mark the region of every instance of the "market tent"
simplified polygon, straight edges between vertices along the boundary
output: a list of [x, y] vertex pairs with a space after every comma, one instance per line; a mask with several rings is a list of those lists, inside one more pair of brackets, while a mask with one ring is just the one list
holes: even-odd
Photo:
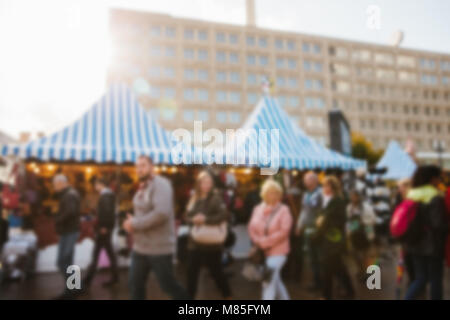
[[[253, 165], [262, 167], [277, 166], [287, 169], [306, 169], [339, 167], [347, 169], [365, 165], [365, 163], [351, 159], [338, 154], [321, 146], [303, 133], [291, 120], [288, 114], [282, 109], [274, 98], [268, 95], [264, 95], [261, 99], [242, 127], [241, 128], [242, 135], [233, 142], [231, 148], [226, 148], [221, 158], [221, 155], [215, 154], [216, 159], [221, 159], [222, 163], [233, 164]], [[236, 157], [229, 156], [235, 152]], [[268, 157], [263, 157], [265, 151]], [[230, 159], [237, 160], [230, 163]]]
[[413, 174], [417, 166], [410, 156], [402, 149], [398, 142], [394, 141], [391, 141], [388, 146], [384, 154], [375, 167], [379, 169], [385, 168], [387, 169], [386, 173], [382, 177], [389, 180], [395, 180], [405, 178], [410, 178]]
[[77, 121], [50, 135], [24, 144], [6, 144], [0, 147], [1, 155], [14, 155], [26, 159], [34, 158], [44, 161], [77, 161], [81, 162], [92, 161], [99, 163], [112, 162], [118, 163], [133, 162], [139, 155], [144, 154], [151, 156], [156, 163], [163, 163], [172, 164], [171, 150], [176, 142], [172, 141], [170, 133], [164, 130], [155, 120], [152, 116], [141, 107], [129, 88], [123, 84], [113, 84], [105, 94], [86, 112]]
[[312, 138], [306, 135], [302, 129], [298, 128], [298, 138], [302, 143], [307, 145], [309, 150], [310, 150], [323, 159], [323, 164], [322, 168], [340, 168], [344, 170], [362, 168], [366, 168], [366, 162], [362, 160], [357, 159], [343, 155], [336, 151], [327, 148], [322, 145]]

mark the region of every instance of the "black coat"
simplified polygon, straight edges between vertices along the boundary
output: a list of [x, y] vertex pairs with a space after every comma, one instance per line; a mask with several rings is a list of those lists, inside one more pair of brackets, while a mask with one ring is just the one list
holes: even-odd
[[109, 232], [114, 228], [115, 222], [115, 196], [112, 191], [108, 189], [108, 190], [100, 195], [98, 203], [97, 212], [98, 216], [97, 227], [97, 231], [101, 228], [106, 228]]
[[420, 203], [418, 210], [418, 219], [420, 219], [420, 223], [423, 227], [423, 230], [417, 242], [409, 243], [407, 247], [410, 253], [422, 256], [430, 256], [442, 258], [445, 256], [445, 247], [448, 228], [448, 221], [446, 217], [446, 208], [444, 198], [441, 196], [436, 196], [428, 203]]
[[73, 187], [68, 187], [59, 193], [59, 209], [57, 215], [56, 213], [55, 222], [56, 232], [61, 235], [81, 230], [80, 229], [80, 197], [78, 193]]
[[331, 254], [340, 253], [345, 250], [346, 246], [345, 234], [346, 214], [346, 204], [343, 198], [335, 195], [328, 203], [319, 216], [323, 216], [323, 222], [317, 229], [314, 238], [318, 244], [320, 244], [324, 254]]

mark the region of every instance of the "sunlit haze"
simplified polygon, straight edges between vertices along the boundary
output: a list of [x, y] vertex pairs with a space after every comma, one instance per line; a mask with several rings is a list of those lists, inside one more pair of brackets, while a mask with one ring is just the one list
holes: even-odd
[[[243, 25], [245, 21], [245, 0], [169, 0], [161, 1], [145, 0], [81, 1], [59, 0], [30, 1], [22, 0], [0, 0], [0, 130], [16, 137], [23, 131], [50, 133], [70, 123], [83, 113], [104, 90], [106, 83], [106, 72], [111, 49], [108, 37], [108, 8], [117, 7], [166, 13], [174, 15]], [[403, 46], [441, 52], [450, 52], [450, 23], [448, 17], [450, 10], [450, 1], [399, 1], [349, 1], [257, 0], [257, 24], [261, 27], [301, 32], [385, 44], [396, 30], [404, 30], [406, 35]], [[366, 7], [372, 3], [381, 7], [381, 30], [369, 30], [366, 26]]]

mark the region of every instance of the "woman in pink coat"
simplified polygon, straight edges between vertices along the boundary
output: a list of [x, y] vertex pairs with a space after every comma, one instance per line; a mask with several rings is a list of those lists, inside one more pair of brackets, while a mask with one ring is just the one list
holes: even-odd
[[285, 263], [290, 250], [289, 237], [292, 225], [292, 217], [288, 207], [281, 203], [283, 193], [282, 188], [279, 184], [273, 180], [268, 180], [262, 185], [261, 193], [262, 203], [254, 208], [248, 229], [252, 242], [261, 249], [263, 249], [266, 257], [266, 266], [271, 274], [268, 280], [263, 282], [263, 291], [262, 298], [265, 300], [275, 300], [273, 299], [289, 300], [289, 295], [282, 281], [281, 274], [281, 270]]

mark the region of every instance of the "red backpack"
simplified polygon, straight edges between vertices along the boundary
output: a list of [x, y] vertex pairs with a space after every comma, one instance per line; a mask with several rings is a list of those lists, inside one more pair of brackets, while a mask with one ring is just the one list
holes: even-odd
[[396, 208], [392, 216], [390, 223], [390, 231], [392, 236], [397, 239], [407, 241], [410, 239], [418, 239], [418, 230], [417, 226], [419, 203], [407, 199], [401, 202]]

